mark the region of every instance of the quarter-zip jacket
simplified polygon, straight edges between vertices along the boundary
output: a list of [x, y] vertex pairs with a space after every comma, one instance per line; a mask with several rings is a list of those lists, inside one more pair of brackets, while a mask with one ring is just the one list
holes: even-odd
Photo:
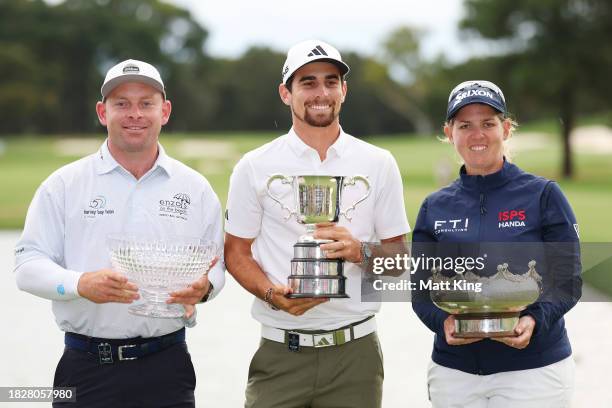
[[[521, 350], [487, 339], [467, 345], [449, 346], [445, 339], [443, 323], [449, 314], [432, 304], [428, 291], [418, 290], [413, 293], [412, 307], [418, 316], [435, 335], [432, 360], [440, 365], [474, 374], [486, 375], [500, 372], [542, 367], [559, 361], [571, 355], [571, 346], [565, 329], [563, 315], [575, 305], [580, 297], [582, 283], [577, 224], [572, 209], [557, 184], [544, 178], [524, 172], [515, 165], [504, 160], [502, 170], [486, 176], [468, 176], [463, 166], [457, 181], [428, 196], [422, 204], [413, 233], [413, 253], [430, 251], [432, 246], [443, 248], [455, 243], [466, 244], [480, 254], [497, 252], [492, 260], [504, 261], [504, 257], [511, 258], [510, 270], [515, 273], [526, 273], [528, 259], [537, 259], [537, 268], [543, 276], [544, 291], [539, 300], [521, 313], [532, 316], [537, 324], [528, 346]], [[429, 275], [423, 270], [415, 272], [413, 280], [427, 280]]]

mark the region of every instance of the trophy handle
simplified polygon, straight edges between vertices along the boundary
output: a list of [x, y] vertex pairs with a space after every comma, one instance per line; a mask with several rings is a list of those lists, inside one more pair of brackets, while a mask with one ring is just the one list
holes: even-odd
[[284, 217], [286, 221], [293, 215], [297, 215], [297, 209], [292, 209], [288, 207], [277, 197], [271, 193], [270, 188], [271, 183], [276, 180], [281, 180], [281, 184], [292, 184], [294, 177], [282, 175], [283, 174], [275, 174], [270, 176], [266, 184], [266, 192], [269, 197], [281, 206], [282, 209], [288, 211], [288, 214]]
[[364, 183], [366, 187], [366, 193], [349, 207], [347, 209], [339, 211], [341, 216], [342, 215], [349, 221], [353, 220], [351, 216], [349, 216], [349, 212], [355, 210], [356, 206], [366, 199], [369, 195], [371, 190], [369, 181], [368, 181], [367, 177], [358, 175], [351, 177], [346, 177], [344, 180], [343, 186], [351, 185], [351, 186], [355, 185], [358, 180]]

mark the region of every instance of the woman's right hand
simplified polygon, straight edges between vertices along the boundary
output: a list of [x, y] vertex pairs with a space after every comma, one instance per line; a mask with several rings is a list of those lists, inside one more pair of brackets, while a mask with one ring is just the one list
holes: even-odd
[[454, 336], [455, 330], [455, 318], [453, 315], [449, 315], [444, 322], [444, 328], [445, 338], [447, 343], [452, 346], [456, 346], [469, 344], [483, 340], [480, 338], [459, 338]]

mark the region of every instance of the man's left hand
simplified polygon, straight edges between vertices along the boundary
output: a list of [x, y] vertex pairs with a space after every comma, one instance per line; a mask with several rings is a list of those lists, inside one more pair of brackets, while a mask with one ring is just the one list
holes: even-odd
[[533, 317], [528, 315], [525, 315], [520, 318], [515, 330], [518, 335], [517, 337], [504, 337], [490, 338], [493, 340], [501, 342], [511, 347], [519, 349], [523, 349], [529, 345], [531, 337], [535, 328], [535, 321]]
[[[169, 304], [177, 303], [185, 305], [194, 305], [200, 302], [209, 290], [210, 284], [207, 273], [195, 281], [190, 284], [187, 288], [175, 291], [170, 293], [170, 298], [165, 302]], [[213, 268], [218, 261], [219, 257], [216, 257], [211, 264], [209, 271]], [[188, 318], [187, 314], [191, 315], [193, 311], [190, 313], [190, 308], [186, 307], [186, 317]]]
[[358, 263], [362, 261], [361, 250], [361, 242], [353, 237], [349, 231], [344, 227], [339, 226], [334, 223], [317, 223], [314, 235], [314, 239], [327, 239], [337, 241], [320, 245], [320, 247], [325, 252], [327, 258], [336, 259], [341, 258], [349, 262]]

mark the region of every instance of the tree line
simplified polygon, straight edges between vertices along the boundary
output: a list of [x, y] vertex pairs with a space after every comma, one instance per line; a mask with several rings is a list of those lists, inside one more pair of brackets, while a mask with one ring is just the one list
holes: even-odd
[[[287, 109], [280, 101], [277, 90], [284, 53], [263, 47], [253, 47], [237, 58], [214, 58], [206, 53], [207, 30], [185, 9], [156, 0], [68, 0], [54, 6], [40, 0], [0, 0], [0, 111], [4, 120], [0, 121], [0, 134], [90, 133], [100, 131], [93, 107], [99, 96], [99, 88], [106, 70], [116, 62], [129, 58], [146, 60], [161, 69], [174, 109], [169, 131], [284, 130], [291, 124]], [[375, 57], [340, 50], [352, 69], [348, 77], [349, 95], [342, 112], [344, 128], [357, 135], [364, 135], [438, 131], [444, 117], [448, 92], [456, 83], [469, 79], [487, 79], [499, 83], [505, 91], [510, 109], [520, 121], [557, 116], [566, 146], [565, 174], [571, 173], [569, 134], [579, 114], [609, 110], [612, 95], [609, 74], [612, 62], [612, 5], [606, 0], [465, 0], [465, 16], [459, 25], [466, 40], [476, 40], [488, 46], [490, 54], [453, 64], [441, 57], [428, 61], [420, 59], [419, 32], [409, 27], [396, 28], [381, 45], [384, 52]], [[405, 73], [399, 80], [392, 71]]]

